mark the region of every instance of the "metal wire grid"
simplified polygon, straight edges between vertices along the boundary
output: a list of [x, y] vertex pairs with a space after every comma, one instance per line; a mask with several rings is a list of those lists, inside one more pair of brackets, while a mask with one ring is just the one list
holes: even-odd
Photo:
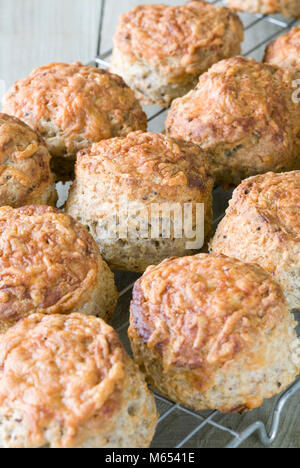
[[[194, 437], [203, 429], [211, 428], [228, 433], [232, 440], [224, 448], [237, 448], [250, 437], [253, 433], [258, 432], [261, 443], [265, 446], [269, 446], [275, 441], [280, 429], [280, 419], [284, 408], [291, 398], [300, 388], [300, 378], [282, 395], [275, 406], [271, 426], [268, 432], [265, 424], [258, 420], [248, 426], [244, 431], [240, 432], [235, 431], [226, 426], [215, 421], [218, 411], [210, 412], [207, 416], [207, 412], [196, 412], [190, 409], [174, 403], [159, 394], [154, 389], [156, 401], [159, 407], [164, 407], [159, 420], [158, 429], [171, 416], [176, 412], [179, 412], [179, 416], [186, 421], [182, 416], [188, 416], [193, 422], [192, 427], [184, 437], [177, 443], [175, 448], [182, 448], [187, 447]], [[277, 36], [290, 29], [296, 22], [296, 20], [283, 19], [277, 15], [272, 16], [254, 15], [247, 15], [247, 19], [245, 22], [245, 34], [251, 32], [255, 28], [264, 28], [266, 23], [274, 25], [276, 29], [243, 52], [244, 57], [253, 56], [269, 42]], [[102, 0], [98, 39], [97, 56], [90, 62], [97, 66], [107, 68], [109, 64], [108, 59], [112, 52], [112, 48], [101, 53], [101, 43], [105, 17], [106, 1]], [[148, 123], [157, 121], [157, 127], [162, 126], [162, 119], [167, 111], [164, 109], [156, 109], [151, 106], [151, 110], [148, 113]], [[125, 345], [128, 349], [128, 344], [126, 332], [128, 325], [128, 319], [126, 319], [117, 329], [123, 339]], [[220, 199], [225, 199], [223, 204], [225, 209], [229, 196], [219, 189], [216, 189], [213, 194]], [[132, 280], [129, 276], [129, 283], [120, 293], [121, 298], [126, 296], [131, 290], [133, 286]], [[224, 215], [224, 210], [216, 216], [214, 223], [215, 228]], [[222, 0], [209, 0], [213, 4], [223, 5], [226, 3]], [[157, 447], [155, 439], [152, 448]], [[243, 20], [245, 15], [241, 15]]]

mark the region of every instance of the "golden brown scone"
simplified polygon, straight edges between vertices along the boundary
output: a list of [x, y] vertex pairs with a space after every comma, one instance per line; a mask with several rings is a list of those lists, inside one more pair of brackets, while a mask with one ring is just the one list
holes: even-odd
[[100, 140], [117, 136], [124, 136], [135, 130], [147, 130], [146, 116], [131, 90], [127, 87], [121, 78], [101, 69], [83, 65], [78, 62], [72, 64], [54, 63], [35, 69], [27, 78], [17, 81], [4, 98], [3, 107], [4, 111], [23, 120], [44, 137], [53, 158], [52, 166], [59, 179], [67, 179], [71, 177], [77, 152]]
[[244, 261], [258, 264], [270, 273], [282, 287], [285, 293], [288, 304], [291, 308], [300, 308], [300, 170], [288, 173], [278, 174], [270, 173], [254, 177], [244, 181], [235, 191], [225, 217], [220, 224], [214, 238], [211, 243], [211, 249], [213, 253], [221, 253]]
[[284, 68], [287, 68], [293, 73], [300, 76], [300, 25], [299, 25], [269, 44], [266, 49], [264, 61]]
[[138, 98], [145, 104], [157, 104], [162, 107], [168, 107], [173, 99], [184, 95], [196, 85], [199, 75], [206, 71], [210, 66], [222, 59], [240, 54], [241, 50], [240, 46], [244, 36], [242, 23], [237, 15], [226, 8], [217, 7], [209, 3], [200, 1], [191, 1], [182, 6], [150, 5], [141, 5], [121, 16], [114, 39], [114, 46], [112, 59], [110, 67], [111, 71], [123, 77], [126, 83], [135, 91]]
[[[179, 256], [185, 255], [190, 247], [187, 243], [195, 240], [191, 234], [190, 239], [182, 229], [177, 237], [176, 230], [177, 222], [181, 221], [185, 203], [193, 203], [192, 226], [194, 232], [197, 220], [199, 225], [204, 223], [204, 238], [210, 235], [212, 220], [212, 197], [213, 179], [210, 173], [206, 155], [195, 146], [177, 142], [161, 134], [134, 132], [124, 138], [105, 140], [78, 154], [75, 182], [70, 192], [66, 210], [69, 214], [87, 226], [97, 242], [103, 257], [113, 269], [143, 272], [147, 267], [175, 254]], [[154, 236], [155, 221], [159, 220], [159, 226], [167, 225], [168, 211], [163, 211], [167, 204], [167, 208], [176, 204], [181, 212], [175, 211], [175, 216], [171, 213], [170, 233], [162, 236], [162, 229]], [[196, 214], [196, 203], [204, 203], [204, 220]], [[115, 223], [117, 219], [122, 219], [126, 232]], [[155, 214], [154, 204], [159, 204], [162, 211]], [[195, 250], [199, 250], [202, 246], [198, 246]]]
[[270, 171], [280, 172], [299, 168], [298, 157], [300, 153], [300, 106], [293, 101], [293, 75], [287, 70], [241, 57], [236, 57], [217, 63], [208, 72], [201, 76], [197, 88], [185, 96], [174, 101], [166, 122], [167, 133], [172, 137], [197, 144], [201, 148], [211, 153], [210, 162], [218, 184], [225, 186], [236, 185], [249, 176]]
[[115, 331], [102, 320], [80, 314], [46, 316], [42, 314], [34, 314], [18, 323], [5, 334], [0, 337], [0, 448], [145, 448], [150, 445], [156, 425], [157, 415], [153, 396], [146, 386], [144, 377], [126, 353]]
[[281, 289], [260, 266], [247, 264], [223, 256], [200, 254], [192, 257], [167, 259], [157, 267], [150, 267], [135, 285], [131, 307], [129, 336], [136, 361], [145, 372], [148, 380], [161, 392], [176, 402], [192, 407], [196, 410], [217, 409], [223, 412], [247, 411], [259, 407], [265, 398], [269, 398], [280, 392], [294, 380], [300, 369], [300, 342], [296, 337], [294, 316], [289, 312]]
[[299, 0], [227, 0], [227, 6], [238, 11], [254, 13], [269, 14], [279, 13], [287, 17], [293, 17], [297, 18], [300, 17], [300, 5]]
[[92, 237], [82, 225], [63, 212], [51, 207], [31, 205], [15, 209], [8, 207], [0, 207], [0, 334], [22, 318], [34, 312], [39, 312], [47, 314], [79, 312], [97, 315], [103, 318], [109, 318], [114, 310], [117, 300], [117, 293], [112, 273], [101, 257], [97, 246]]
[[31, 204], [44, 204], [55, 205], [57, 198], [54, 177], [50, 169], [50, 155], [44, 143], [37, 133], [20, 120], [4, 113], [0, 113], [0, 206], [9, 205], [15, 207]]

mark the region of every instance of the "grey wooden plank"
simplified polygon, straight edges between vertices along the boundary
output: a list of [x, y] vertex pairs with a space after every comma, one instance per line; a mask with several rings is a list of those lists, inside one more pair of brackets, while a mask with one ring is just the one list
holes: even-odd
[[[17, 79], [28, 74], [34, 67], [57, 60], [70, 62], [76, 60], [86, 62], [93, 58], [97, 49], [98, 28], [101, 0], [42, 0], [0, 0], [0, 29], [1, 33], [0, 50], [0, 79], [4, 79], [7, 86]], [[199, 423], [193, 417], [189, 418], [176, 410], [160, 426], [153, 446], [173, 446]], [[300, 433], [298, 401], [300, 395], [295, 395], [284, 410], [280, 434], [273, 447], [300, 447]], [[119, 14], [124, 12], [143, 2], [136, 0], [106, 0], [106, 7], [103, 34], [102, 51], [110, 48]], [[251, 423], [259, 419], [269, 424], [276, 399], [267, 402], [259, 409], [246, 415], [219, 415], [215, 418], [217, 422], [234, 430], [241, 431]], [[232, 435], [208, 424], [186, 445], [192, 447], [221, 447], [230, 441]], [[247, 32], [243, 51], [248, 50], [253, 44], [261, 41], [270, 35], [282, 32], [278, 26], [264, 23], [264, 28], [253, 28], [252, 32]], [[130, 291], [120, 301], [117, 313], [112, 322], [116, 328], [123, 322], [127, 323], [130, 298]], [[134, 275], [128, 276], [118, 272], [117, 277], [120, 289], [134, 279]], [[258, 437], [254, 435], [242, 445], [247, 448], [261, 447]], [[165, 115], [150, 123], [151, 130], [162, 131]], [[245, 25], [249, 26], [256, 18], [251, 15], [241, 15]], [[166, 0], [166, 3], [174, 5], [184, 3], [184, 0]], [[126, 327], [120, 332], [127, 348]], [[264, 45], [259, 51], [250, 55], [261, 58], [264, 49]], [[224, 194], [224, 205], [226, 205], [228, 196]], [[148, 1], [148, 3], [161, 3], [161, 1]], [[221, 204], [217, 203], [216, 212]]]
[[86, 62], [96, 55], [98, 30], [101, 0], [42, 0], [0, 0], [0, 29], [1, 33], [0, 50], [0, 79], [5, 80], [7, 86], [17, 79], [27, 75], [35, 67], [54, 61], [63, 61], [70, 62], [78, 60]]

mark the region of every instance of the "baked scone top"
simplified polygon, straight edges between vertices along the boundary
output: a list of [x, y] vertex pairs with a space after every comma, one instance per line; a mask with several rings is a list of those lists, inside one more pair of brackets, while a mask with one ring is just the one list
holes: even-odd
[[121, 15], [115, 38], [115, 44], [127, 57], [131, 57], [133, 62], [138, 58], [143, 60], [155, 67], [160, 65], [161, 71], [171, 75], [190, 74], [196, 73], [201, 66], [200, 60], [204, 49], [222, 49], [227, 35], [231, 33], [238, 44], [243, 41], [243, 26], [238, 16], [227, 8], [220, 8], [206, 2], [191, 1], [182, 6], [150, 5], [141, 5], [126, 13]]
[[53, 208], [44, 206], [28, 206], [15, 209], [4, 207], [0, 208], [0, 329], [18, 320], [33, 311], [48, 313], [63, 313], [76, 305], [82, 297], [96, 282], [98, 272], [101, 267], [97, 245], [85, 228], [63, 212]]
[[266, 50], [264, 61], [274, 64], [279, 66], [288, 68], [291, 72], [296, 73], [300, 73], [300, 25], [299, 25], [269, 44]]
[[227, 7], [235, 9], [239, 11], [248, 11], [254, 13], [270, 14], [275, 13], [280, 13], [287, 17], [300, 17], [300, 9], [299, 0], [227, 0]]
[[272, 231], [272, 233], [279, 241], [285, 245], [287, 241], [300, 242], [300, 218], [299, 214], [300, 202], [300, 170], [278, 174], [269, 173], [252, 177], [242, 182], [240, 186], [235, 190], [227, 212], [227, 216], [233, 216], [238, 213], [251, 213], [251, 209], [255, 210], [262, 222], [258, 228], [263, 236], [263, 230]]
[[50, 155], [42, 139], [29, 127], [25, 123], [18, 119], [0, 112], [0, 205], [7, 205], [20, 206], [26, 204], [31, 197], [39, 197], [46, 191], [48, 186], [54, 182], [50, 169]]
[[51, 138], [64, 136], [65, 153], [72, 154], [76, 153], [79, 149], [102, 139], [120, 135], [125, 135], [133, 130], [146, 129], [146, 117], [133, 93], [120, 77], [98, 68], [83, 65], [78, 62], [72, 64], [54, 63], [35, 69], [27, 78], [17, 81], [5, 96], [3, 106], [6, 112], [20, 118], [45, 137], [49, 147], [55, 154], [55, 144], [51, 142]]
[[171, 367], [177, 367], [189, 370], [198, 369], [201, 374], [200, 382], [207, 382], [214, 371], [230, 362], [242, 354], [249, 353], [249, 367], [255, 369], [255, 365], [262, 364], [264, 355], [251, 355], [251, 348], [263, 334], [267, 340], [268, 333], [285, 319], [288, 313], [284, 297], [281, 289], [264, 270], [257, 266], [243, 263], [237, 260], [222, 256], [200, 254], [189, 257], [167, 259], [158, 266], [150, 267], [135, 285], [131, 307], [131, 321], [130, 334], [139, 336], [148, 346], [161, 354], [166, 372]]
[[127, 194], [131, 198], [149, 201], [149, 196], [154, 198], [158, 195], [167, 199], [172, 197], [183, 200], [185, 191], [205, 192], [212, 189], [213, 179], [209, 169], [209, 164], [206, 154], [194, 145], [178, 142], [161, 134], [133, 132], [126, 137], [104, 140], [95, 144], [91, 148], [79, 152], [76, 167], [76, 173], [78, 178], [87, 174], [92, 175], [114, 177], [122, 192]]
[[117, 335], [112, 328], [100, 319], [80, 314], [72, 314], [68, 316], [33, 314], [18, 323], [5, 334], [0, 337], [0, 396], [1, 416], [6, 419], [19, 418], [27, 430], [27, 434], [21, 434], [25, 441], [27, 447], [41, 446], [50, 441], [53, 447], [65, 448], [80, 444], [82, 438], [92, 437], [98, 433], [102, 426], [120, 406], [120, 393], [125, 373], [125, 363], [127, 358]]
[[251, 137], [254, 145], [263, 136], [269, 146], [278, 146], [288, 149], [292, 144], [299, 145], [299, 106], [293, 102], [292, 97], [293, 90], [292, 85], [293, 77], [290, 72], [268, 64], [259, 63], [254, 60], [241, 57], [234, 57], [220, 62], [211, 67], [209, 71], [201, 76], [197, 87], [185, 96], [174, 101], [168, 115], [166, 127], [170, 136], [200, 144], [203, 149], [215, 148], [219, 145], [223, 145], [243, 142]]

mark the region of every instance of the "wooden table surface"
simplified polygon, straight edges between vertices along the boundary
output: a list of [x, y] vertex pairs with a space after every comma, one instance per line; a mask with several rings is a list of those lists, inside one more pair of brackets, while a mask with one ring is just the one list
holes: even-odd
[[[94, 58], [98, 49], [100, 15], [102, 4], [101, 0], [0, 0], [0, 94], [17, 79], [25, 76], [35, 67], [54, 61], [65, 61], [69, 62], [79, 60], [86, 63]], [[213, 420], [215, 424], [207, 426], [199, 431], [195, 435], [185, 446], [190, 447], [223, 447], [232, 439], [232, 435], [219, 428], [224, 425], [234, 431], [240, 432], [253, 422], [260, 420], [267, 424], [271, 422], [273, 408], [276, 402], [276, 398], [265, 403], [261, 408], [246, 415], [216, 415]], [[174, 411], [159, 426], [154, 442], [155, 446], [166, 447], [174, 446], [200, 423], [198, 421], [184, 416], [182, 412]], [[299, 392], [289, 402], [283, 413], [280, 433], [273, 447], [300, 447], [300, 417]], [[111, 48], [113, 34], [119, 14], [143, 2], [135, 0], [107, 0], [106, 5], [101, 47], [102, 52]], [[251, 33], [247, 32], [243, 51], [249, 51], [254, 45], [263, 42], [267, 36], [283, 33], [276, 21], [277, 16], [274, 23], [265, 23], [263, 27], [252, 27]], [[127, 316], [130, 292], [121, 299], [117, 315]], [[241, 447], [263, 447], [254, 433]], [[261, 59], [265, 45], [264, 44], [250, 54], [256, 58]], [[252, 15], [242, 15], [246, 28], [253, 20]], [[163, 126], [163, 119], [152, 128], [159, 131]], [[159, 404], [161, 413], [168, 410], [168, 404]], [[181, 4], [184, 0], [165, 0], [170, 4]], [[122, 274], [118, 280], [123, 286], [127, 280]], [[125, 338], [125, 329], [121, 332]], [[218, 194], [224, 198], [226, 194]]]

